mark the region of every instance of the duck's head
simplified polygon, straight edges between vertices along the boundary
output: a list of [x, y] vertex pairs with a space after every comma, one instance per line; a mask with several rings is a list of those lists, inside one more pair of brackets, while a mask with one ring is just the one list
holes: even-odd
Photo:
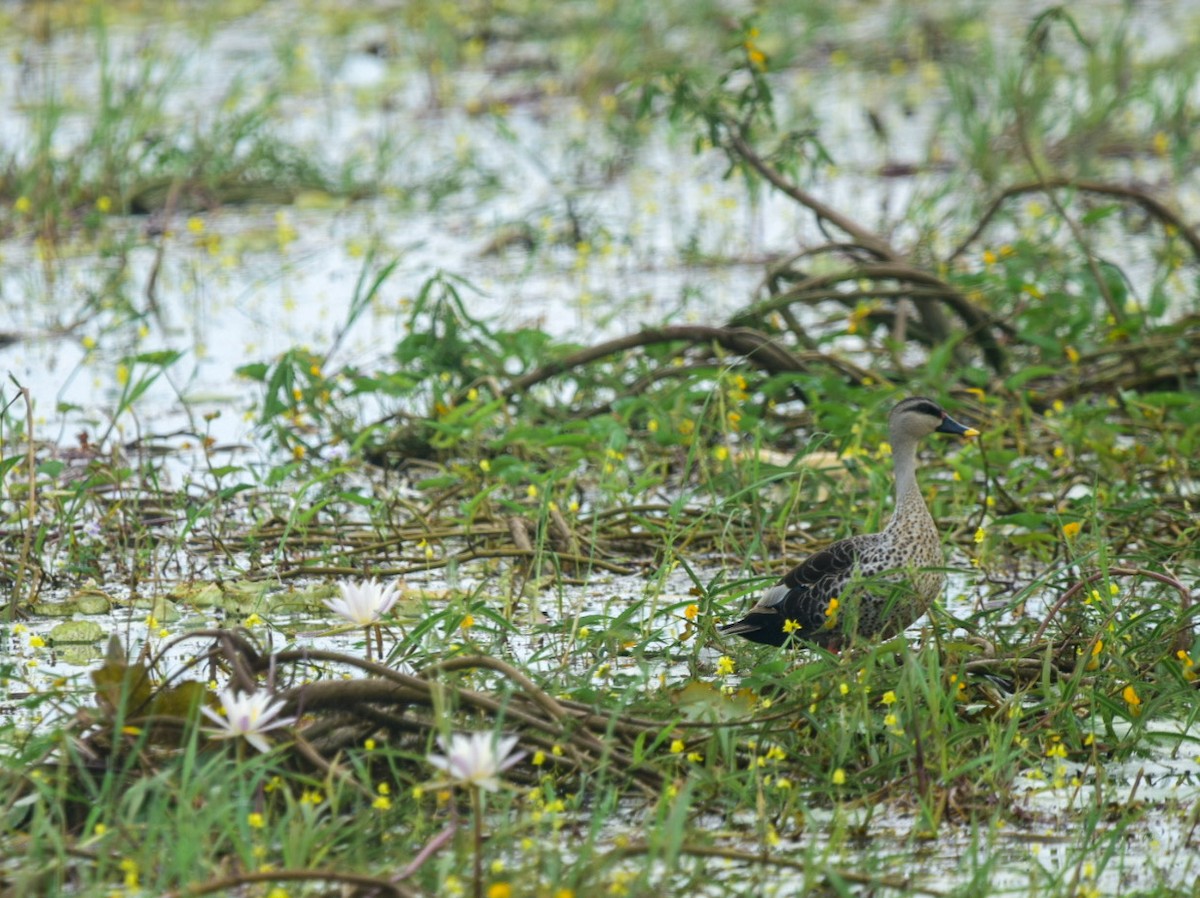
[[964, 425], [955, 420], [937, 403], [924, 397], [911, 397], [901, 401], [891, 411], [889, 417], [889, 437], [893, 446], [907, 442], [915, 442], [927, 435], [936, 432], [960, 435], [969, 438], [979, 436], [979, 431]]

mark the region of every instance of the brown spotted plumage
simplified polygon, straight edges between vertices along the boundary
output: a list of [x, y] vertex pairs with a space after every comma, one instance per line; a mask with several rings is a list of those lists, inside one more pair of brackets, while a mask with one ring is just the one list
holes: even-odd
[[940, 569], [944, 562], [939, 534], [924, 501], [915, 476], [917, 443], [934, 431], [971, 437], [979, 433], [955, 421], [935, 402], [918, 396], [900, 401], [889, 414], [889, 435], [893, 456], [897, 508], [884, 531], [844, 538], [804, 561], [763, 594], [742, 619], [721, 628], [724, 633], [740, 635], [752, 641], [780, 646], [793, 639], [828, 647], [854, 635], [887, 637], [901, 631], [925, 612], [941, 590], [944, 579]]

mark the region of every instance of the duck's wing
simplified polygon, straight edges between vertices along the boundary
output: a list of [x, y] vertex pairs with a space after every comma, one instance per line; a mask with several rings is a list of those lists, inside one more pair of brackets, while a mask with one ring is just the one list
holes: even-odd
[[823, 644], [839, 635], [838, 631], [827, 626], [830, 618], [826, 613], [832, 599], [838, 598], [847, 585], [853, 580], [861, 556], [877, 535], [870, 534], [844, 539], [811, 556], [786, 574], [776, 585], [765, 591], [742, 619], [721, 628], [724, 633], [739, 635], [756, 642], [782, 646], [789, 638]]

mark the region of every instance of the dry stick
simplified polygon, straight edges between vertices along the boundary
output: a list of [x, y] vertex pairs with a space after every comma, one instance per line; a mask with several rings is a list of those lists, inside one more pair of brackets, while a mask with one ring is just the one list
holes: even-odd
[[[432, 683], [373, 662], [368, 662], [334, 652], [312, 650], [302, 652], [296, 651], [279, 653], [276, 657], [281, 664], [303, 660], [320, 660], [349, 664], [358, 661], [355, 665], [376, 674], [381, 678], [409, 688], [411, 692], [400, 689], [391, 694], [393, 699], [403, 699], [408, 703], [431, 704]], [[341, 699], [335, 703], [345, 709], [347, 696], [363, 701], [380, 702], [387, 696], [372, 691], [363, 694], [361, 681], [344, 681], [320, 684], [312, 683], [294, 687], [281, 695], [289, 704], [303, 700], [311, 693], [325, 705], [341, 693]], [[522, 723], [556, 734], [561, 734], [562, 728], [517, 708], [473, 690], [454, 688], [456, 695], [467, 704], [494, 713], [502, 711]]]
[[182, 179], [177, 177], [171, 182], [161, 215], [162, 231], [144, 290], [144, 294], [149, 308], [158, 323], [163, 324], [162, 312], [157, 297], [157, 283], [165, 254], [166, 246], [172, 235], [170, 224], [175, 210], [183, 183]]
[[[1113, 354], [1123, 357], [1097, 366], [1095, 371], [1063, 383], [1057, 387], [1043, 386], [1041, 398], [1043, 404], [1048, 407], [1056, 399], [1066, 400], [1099, 392], [1112, 392], [1116, 389], [1144, 390], [1151, 389], [1173, 389], [1186, 393], [1185, 380], [1195, 376], [1200, 367], [1198, 360], [1177, 349], [1179, 343], [1188, 341], [1188, 334], [1170, 334], [1167, 338], [1111, 347], [1104, 352], [1091, 354], [1091, 358], [1096, 359]], [[1131, 371], [1123, 364], [1127, 360], [1136, 370]], [[1192, 346], [1197, 342], [1194, 332], [1191, 336]], [[1135, 364], [1135, 360], [1142, 362], [1140, 367]]]
[[355, 790], [364, 798], [369, 801], [375, 798], [375, 794], [368, 788], [356, 781], [352, 775], [336, 766], [321, 755], [310, 742], [297, 733], [293, 732], [292, 736], [296, 750], [305, 758], [328, 777], [335, 777], [343, 784]]
[[[547, 721], [508, 703], [476, 691], [459, 687], [454, 690], [459, 699], [468, 705], [496, 716], [503, 714], [516, 721], [575, 743], [581, 742], [602, 754], [607, 753], [622, 764], [643, 788], [655, 788], [661, 778], [649, 771], [635, 771], [632, 757], [600, 741], [587, 729], [567, 735], [560, 720]], [[323, 650], [295, 650], [277, 653], [274, 657], [279, 664], [309, 660], [348, 664], [375, 674], [382, 678], [411, 688], [424, 695], [426, 704], [431, 703], [432, 683], [419, 677], [400, 672], [381, 664], [341, 653]], [[290, 704], [302, 700], [310, 691], [317, 692], [314, 684], [306, 684], [287, 691], [280, 696]], [[325, 698], [339, 686], [343, 686], [343, 691], [353, 693], [353, 681], [326, 684], [320, 695]], [[539, 692], [549, 703], [555, 701], [512, 668], [508, 668], [529, 684], [535, 695], [525, 696], [529, 701], [540, 704], [535, 696]], [[497, 670], [508, 666], [494, 659], [488, 659], [492, 664], [478, 666], [491, 666]], [[567, 719], [576, 719], [567, 714]]]
[[[479, 655], [448, 659], [423, 668], [422, 673], [447, 672], [463, 669], [488, 668], [504, 675], [523, 689], [522, 695], [533, 702], [559, 723], [559, 733], [565, 732], [562, 721], [567, 720], [584, 724], [585, 728], [571, 734], [572, 741], [579, 738], [602, 755], [607, 753], [630, 769], [633, 765], [633, 759], [614, 747], [602, 741], [586, 727], [593, 723], [606, 729], [611, 718], [587, 713], [583, 716], [574, 713], [539, 687], [522, 672], [505, 662], [489, 656]], [[662, 723], [658, 721], [649, 721], [650, 727], [654, 732], [661, 729]], [[470, 690], [459, 690], [460, 694], [481, 695]], [[637, 728], [633, 735], [645, 734], [646, 728]], [[497, 702], [497, 709], [504, 707]]]
[[[864, 279], [875, 281], [890, 280], [917, 285], [922, 289], [904, 295], [912, 301], [925, 300], [939, 300], [951, 308], [967, 327], [967, 336], [976, 339], [989, 363], [996, 371], [1003, 371], [1007, 364], [1006, 355], [992, 334], [993, 327], [1013, 335], [1013, 329], [997, 320], [971, 303], [961, 292], [931, 273], [911, 265], [900, 259], [890, 259], [885, 261], [866, 263], [826, 274], [809, 277], [799, 282], [788, 290], [750, 308], [733, 319], [734, 324], [746, 323], [754, 316], [760, 316], [812, 295], [824, 298], [836, 284]], [[936, 338], [944, 335], [934, 332], [930, 335]]]
[[450, 672], [463, 669], [486, 668], [502, 674], [515, 683], [553, 718], [562, 719], [570, 716], [567, 710], [555, 699], [543, 690], [521, 671], [501, 660], [485, 655], [474, 655], [452, 658], [437, 662], [422, 668], [421, 673], [426, 675], [441, 672]]
[[[312, 747], [324, 757], [333, 756], [352, 747], [359, 747], [370, 734], [382, 730], [394, 736], [409, 736], [424, 741], [432, 728], [430, 722], [417, 717], [404, 716], [411, 706], [424, 704], [421, 696], [402, 696], [406, 702], [397, 714], [370, 702], [354, 706], [352, 715], [344, 713], [321, 717], [305, 727], [304, 733]], [[345, 705], [336, 708], [334, 712], [346, 712]]]
[[1012, 496], [1000, 481], [999, 476], [993, 476], [990, 470], [989, 457], [985, 450], [985, 444], [986, 430], [980, 436], [976, 437], [984, 480], [984, 494], [979, 503], [979, 520], [976, 526], [982, 526], [989, 509], [988, 500], [993, 489], [1012, 509], [1019, 509], [1023, 506]]
[[[757, 852], [711, 846], [682, 845], [677, 849], [679, 853], [692, 856], [720, 858], [802, 871], [812, 870], [812, 865], [788, 858]], [[829, 869], [827, 876], [840, 878], [855, 884], [887, 888], [910, 894], [917, 893], [940, 898], [946, 894], [939, 890], [919, 885], [906, 878], [871, 875], [843, 869]], [[659, 848], [644, 841], [614, 848], [597, 858], [596, 864], [602, 867], [629, 857], [653, 854]]]
[[[1094, 253], [1078, 223], [1068, 214], [1055, 191], [1046, 190], [1045, 195], [1068, 227], [1077, 243], [1084, 253], [1088, 268], [1114, 320], [1119, 323], [1125, 320], [1125, 311], [1116, 300], [1100, 269]], [[1037, 180], [1044, 182], [1046, 178], [1030, 143], [1024, 108], [1019, 103], [1016, 108], [1017, 132], [1022, 151]], [[1018, 82], [1018, 90], [1024, 79], [1023, 72]], [[1134, 356], [1135, 367], [1140, 367], [1140, 361]]]
[[9, 600], [8, 617], [10, 621], [15, 620], [21, 595], [24, 589], [27, 570], [31, 567], [30, 558], [37, 507], [37, 484], [34, 443], [34, 423], [29, 388], [18, 385], [18, 390], [26, 405], [26, 464], [28, 475], [25, 527], [23, 527], [22, 544], [14, 586]]
[[[567, 737], [563, 721], [582, 722], [585, 727], [569, 734], [569, 740], [573, 742], [581, 741], [600, 755], [608, 754], [620, 762], [632, 773], [633, 758], [601, 740], [579, 718], [571, 714], [551, 696], [542, 690], [520, 671], [504, 662], [489, 656], [472, 656], [461, 658], [449, 659], [426, 668], [422, 672], [450, 671], [467, 668], [488, 668], [504, 674], [524, 689], [523, 697], [532, 701], [548, 714], [558, 723], [557, 731]], [[507, 714], [512, 714], [512, 707], [482, 693], [460, 688], [455, 691], [462, 698], [471, 699], [477, 703], [482, 700], [488, 703], [496, 713], [503, 711]], [[655, 731], [662, 726], [656, 725]]]
[[405, 704], [428, 701], [428, 689], [418, 689], [389, 680], [367, 678], [352, 680], [320, 680], [304, 684], [299, 688], [303, 690], [304, 710], [309, 713], [326, 710], [346, 710], [349, 705], [372, 704]]
[[[813, 365], [820, 364], [836, 370], [848, 380], [861, 384], [872, 380], [879, 381], [880, 376], [869, 372], [847, 360], [811, 349], [792, 353], [799, 365], [795, 370], [806, 370]], [[628, 387], [626, 395], [640, 395], [654, 384], [664, 380], [673, 379], [689, 380], [699, 372], [705, 376], [711, 371], [712, 365], [711, 359], [693, 364], [651, 370]], [[612, 413], [613, 402], [605, 402], [598, 405], [573, 411], [569, 417], [574, 420], [586, 420]], [[786, 307], [779, 310], [787, 320], [791, 318], [790, 312]], [[804, 330], [797, 323], [792, 333]], [[775, 373], [776, 369], [768, 368], [768, 373]]]
[[717, 342], [729, 350], [740, 354], [771, 373], [803, 372], [804, 366], [789, 350], [759, 331], [744, 327], [719, 327], [699, 325], [678, 325], [647, 329], [586, 348], [549, 363], [513, 381], [504, 389], [503, 398], [510, 399], [525, 392], [534, 385], [608, 356], [642, 346], [673, 342]]
[[[592, 707], [576, 701], [562, 700], [564, 707], [576, 713], [581, 720], [598, 728], [611, 725], [614, 732], [636, 737], [649, 731], [657, 732], [664, 727], [664, 721], [622, 715], [600, 714]], [[713, 730], [728, 728], [738, 728], [750, 725], [756, 725], [784, 719], [794, 721], [811, 702], [807, 700], [783, 706], [781, 710], [768, 715], [754, 713], [724, 720], [679, 720], [672, 722], [671, 727], [680, 730], [696, 729]]]
[[529, 536], [524, 519], [518, 515], [512, 515], [507, 518], [509, 532], [517, 549], [525, 553], [534, 554], [534, 548]]
[[851, 242], [830, 242], [816, 246], [804, 248], [777, 262], [772, 264], [758, 289], [763, 290], [770, 290], [770, 285], [773, 281], [778, 280], [796, 264], [804, 259], [829, 253], [852, 254], [855, 250], [870, 249], [859, 244]]
[[438, 852], [449, 843], [458, 830], [455, 823], [451, 822], [422, 848], [408, 865], [393, 877], [393, 882], [411, 877], [429, 858]]
[[1060, 189], [1069, 189], [1129, 200], [1140, 206], [1149, 214], [1170, 228], [1176, 229], [1178, 233], [1190, 247], [1196, 256], [1200, 258], [1200, 235], [1174, 212], [1148, 193], [1131, 186], [1064, 177], [1052, 177], [1041, 180], [1012, 185], [1001, 192], [992, 202], [973, 230], [948, 257], [947, 263], [952, 262], [964, 253], [981, 235], [993, 218], [1009, 200], [1028, 193], [1045, 192]]
[[595, 755], [597, 760], [607, 755], [624, 767], [626, 771], [640, 783], [643, 776], [652, 781], [652, 785], [659, 785], [661, 778], [658, 773], [638, 770], [639, 765], [625, 752], [602, 741], [591, 731], [585, 728], [568, 732], [563, 724], [564, 719], [575, 723], [578, 718], [567, 716], [553, 720], [554, 726], [514, 707], [509, 701], [501, 701], [483, 693], [479, 693], [472, 689], [457, 688], [454, 693], [463, 701], [492, 713], [494, 717], [504, 716], [553, 734], [572, 745], [581, 754]]
[[779, 311], [787, 328], [795, 337], [800, 345], [810, 351], [816, 351], [817, 343], [808, 334], [806, 329], [789, 306]]
[[[801, 289], [808, 280], [788, 290], [786, 294], [791, 302], [800, 301], [810, 304], [826, 301], [836, 301], [849, 308], [853, 308], [857, 300], [872, 299], [890, 300], [894, 303], [907, 299], [917, 304], [929, 300], [940, 300], [952, 305], [956, 312], [967, 315], [972, 326], [979, 328], [984, 325], [1002, 332], [1009, 337], [1015, 338], [1019, 335], [1013, 326], [1002, 320], [989, 315], [962, 298], [952, 287], [948, 293], [945, 285], [938, 285], [925, 287], [911, 286], [896, 288], [872, 287], [868, 289], [840, 290], [837, 282], [826, 288], [821, 282], [827, 278], [816, 279], [820, 288], [807, 290]], [[860, 280], [861, 268], [848, 269], [849, 278], [840, 278], [840, 282]], [[764, 302], [765, 306], [775, 306], [774, 300], [785, 295], [781, 293]], [[781, 306], [777, 309], [782, 312], [786, 310], [787, 306]], [[876, 265], [884, 263], [870, 263]]]
[[965, 672], [983, 671], [988, 672], [995, 671], [1010, 672], [1025, 669], [1039, 674], [1043, 667], [1043, 661], [1037, 658], [1013, 657], [1005, 658], [997, 657], [967, 661], [962, 665]]
[[[1178, 579], [1168, 575], [1142, 568], [1109, 567], [1106, 571], [1099, 571], [1089, 575], [1071, 586], [1050, 609], [1035, 634], [1032, 641], [1036, 643], [1040, 641], [1054, 616], [1078, 593], [1092, 584], [1110, 575], [1127, 576], [1142, 576], [1151, 578], [1177, 589], [1181, 596], [1181, 610], [1186, 613], [1191, 608], [1191, 594], [1189, 589]], [[1097, 637], [1094, 636], [1088, 647], [1089, 652]]]
[[[401, 577], [410, 574], [445, 568], [452, 563], [460, 563], [491, 558], [530, 558], [536, 555], [536, 551], [514, 548], [501, 549], [467, 549], [441, 559], [417, 562], [403, 568], [380, 569], [375, 573], [381, 577]], [[361, 570], [344, 566], [317, 565], [313, 566], [301, 566], [276, 572], [276, 576], [281, 579], [291, 579], [320, 576], [361, 576]], [[553, 552], [560, 561], [567, 561], [584, 567], [591, 566], [622, 575], [635, 574], [635, 569], [588, 556], [581, 556], [560, 552]]]
[[[322, 661], [356, 667], [382, 678], [419, 691], [428, 691], [430, 687], [429, 682], [419, 677], [396, 670], [381, 663], [334, 651], [307, 648], [282, 651], [273, 655], [278, 664], [312, 661]], [[285, 697], [299, 694], [307, 687], [303, 685], [284, 693]]]
[[556, 505], [551, 505], [549, 511], [550, 526], [552, 539], [557, 541], [559, 545], [566, 553], [577, 556], [581, 555], [580, 544], [574, 532]]
[[212, 880], [180, 890], [174, 890], [163, 893], [163, 898], [187, 898], [216, 893], [233, 893], [240, 886], [256, 883], [266, 883], [283, 881], [298, 882], [311, 882], [330, 881], [356, 887], [355, 894], [365, 893], [370, 895], [370, 890], [375, 890], [380, 894], [391, 895], [397, 898], [416, 898], [420, 894], [389, 880], [366, 875], [336, 871], [306, 870], [285, 870], [246, 872]]
[[[778, 189], [817, 215], [819, 225], [828, 222], [841, 229], [865, 249], [883, 261], [904, 264], [905, 257], [880, 236], [864, 228], [789, 181], [759, 156], [740, 134], [735, 125], [728, 128], [729, 145], [761, 176]], [[924, 324], [936, 340], [948, 338], [948, 330], [939, 306], [930, 304], [919, 307]], [[987, 331], [982, 331], [977, 338], [994, 369], [999, 372], [1004, 370], [1003, 353]], [[937, 281], [948, 290], [953, 290], [950, 285]]]
[[732, 126], [727, 133], [730, 146], [762, 177], [783, 193], [811, 211], [819, 218], [828, 222], [848, 234], [856, 244], [881, 259], [899, 261], [903, 258], [886, 240], [862, 227], [789, 181], [761, 158]]

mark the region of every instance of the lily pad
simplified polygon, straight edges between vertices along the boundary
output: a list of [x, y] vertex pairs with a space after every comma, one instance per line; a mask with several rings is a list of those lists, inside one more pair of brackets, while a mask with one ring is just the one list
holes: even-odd
[[83, 666], [90, 665], [102, 656], [101, 648], [97, 645], [91, 644], [70, 644], [58, 651], [58, 658], [61, 663], [76, 666]]
[[119, 638], [113, 636], [109, 642], [104, 663], [91, 674], [95, 687], [97, 703], [103, 712], [116, 716], [132, 716], [146, 719], [152, 741], [168, 741], [178, 740], [178, 731], [172, 727], [159, 727], [153, 718], [160, 716], [178, 718], [189, 716], [195, 708], [208, 698], [206, 685], [194, 680], [186, 680], [167, 686], [153, 681], [151, 671], [141, 659], [131, 662]]
[[48, 635], [55, 644], [87, 644], [97, 642], [103, 638], [104, 630], [99, 624], [93, 621], [73, 621], [61, 622], [51, 629]]
[[181, 614], [174, 602], [170, 601], [168, 595], [159, 595], [154, 597], [137, 599], [132, 602], [133, 607], [145, 610], [160, 623], [173, 622], [180, 618]]
[[270, 586], [266, 582], [248, 581], [227, 581], [219, 583], [191, 584], [177, 586], [168, 594], [174, 601], [188, 604], [197, 609], [210, 608], [220, 608], [231, 613], [245, 615], [263, 609], [265, 594]]
[[107, 614], [116, 603], [116, 600], [108, 593], [97, 585], [95, 581], [89, 580], [85, 585], [71, 594], [67, 600], [81, 614]]
[[77, 613], [84, 615], [101, 615], [109, 613], [112, 607], [112, 601], [110, 597], [101, 591], [93, 590], [83, 590], [74, 599]]
[[70, 617], [74, 612], [74, 606], [68, 602], [61, 602], [40, 601], [32, 603], [28, 609], [35, 615], [46, 617]]
[[736, 719], [750, 714], [753, 710], [757, 697], [753, 691], [745, 688], [739, 689], [729, 694], [724, 693], [714, 684], [703, 681], [692, 681], [672, 693], [672, 700], [686, 717], [693, 720], [712, 720], [716, 721]]

